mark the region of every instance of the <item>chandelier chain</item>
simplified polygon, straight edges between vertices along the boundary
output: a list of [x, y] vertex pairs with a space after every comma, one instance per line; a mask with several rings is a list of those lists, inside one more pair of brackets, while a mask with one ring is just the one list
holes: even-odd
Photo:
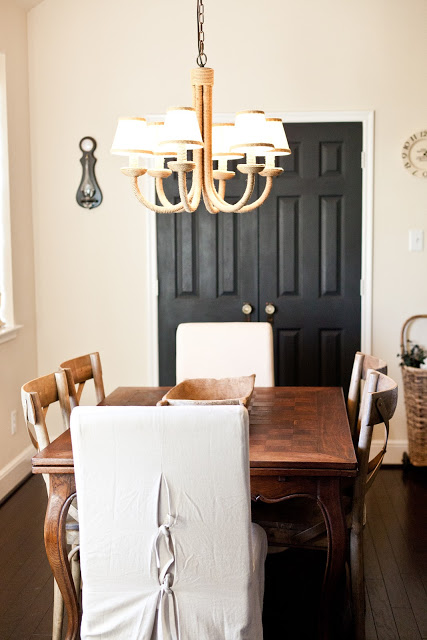
[[207, 57], [204, 51], [205, 34], [203, 30], [204, 20], [204, 7], [203, 0], [197, 0], [197, 19], [198, 41], [198, 50], [199, 54], [197, 58], [197, 63], [199, 67], [204, 67], [207, 62]]

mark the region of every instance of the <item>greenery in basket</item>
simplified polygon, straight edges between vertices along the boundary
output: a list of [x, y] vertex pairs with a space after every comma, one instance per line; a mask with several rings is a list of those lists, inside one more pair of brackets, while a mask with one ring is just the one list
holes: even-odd
[[420, 365], [424, 363], [427, 357], [427, 350], [417, 344], [412, 345], [412, 341], [408, 341], [411, 346], [410, 351], [404, 351], [403, 355], [401, 354], [397, 354], [398, 357], [401, 357], [402, 363], [401, 361], [400, 366], [408, 366], [416, 368], [420, 368]]

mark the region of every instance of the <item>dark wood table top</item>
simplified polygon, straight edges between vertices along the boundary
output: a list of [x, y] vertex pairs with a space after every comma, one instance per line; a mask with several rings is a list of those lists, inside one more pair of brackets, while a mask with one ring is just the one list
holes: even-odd
[[[330, 475], [351, 477], [357, 474], [357, 462], [350, 432], [342, 389], [338, 387], [271, 387], [273, 388], [255, 388], [250, 415], [250, 459], [251, 473], [265, 473], [284, 472], [288, 475], [323, 476]], [[34, 473], [73, 473], [73, 458], [70, 433], [68, 429], [45, 449], [34, 456], [32, 460]], [[102, 406], [146, 406], [155, 405], [169, 387], [119, 387], [104, 399]], [[163, 410], [174, 410], [167, 407]]]

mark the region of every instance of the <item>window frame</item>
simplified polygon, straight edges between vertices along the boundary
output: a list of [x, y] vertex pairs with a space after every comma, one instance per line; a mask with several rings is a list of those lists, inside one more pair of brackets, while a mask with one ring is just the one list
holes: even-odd
[[5, 324], [0, 329], [0, 344], [15, 338], [22, 325], [16, 325], [14, 315], [12, 264], [11, 228], [10, 199], [9, 165], [8, 142], [7, 99], [6, 72], [6, 55], [0, 52], [0, 291], [1, 295], [0, 318]]

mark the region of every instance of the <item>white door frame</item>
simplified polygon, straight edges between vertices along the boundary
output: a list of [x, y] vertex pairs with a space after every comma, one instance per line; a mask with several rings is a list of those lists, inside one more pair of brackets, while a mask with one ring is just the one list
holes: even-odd
[[[374, 111], [321, 111], [268, 113], [269, 117], [280, 117], [285, 123], [336, 122], [361, 122], [363, 129], [362, 156], [361, 160], [362, 168], [362, 224], [361, 271], [361, 350], [366, 353], [371, 353], [372, 341], [373, 242], [373, 189], [374, 167]], [[147, 292], [148, 328], [148, 339], [149, 379], [147, 383], [154, 386], [158, 385], [159, 377], [158, 344], [158, 293], [156, 219], [155, 214], [147, 211], [146, 243], [146, 263], [148, 288]], [[155, 197], [154, 188], [154, 180], [143, 177], [143, 187], [150, 201], [154, 202]], [[233, 120], [234, 114], [215, 114], [215, 120], [220, 122]], [[162, 116], [152, 115], [148, 120], [159, 120]]]

